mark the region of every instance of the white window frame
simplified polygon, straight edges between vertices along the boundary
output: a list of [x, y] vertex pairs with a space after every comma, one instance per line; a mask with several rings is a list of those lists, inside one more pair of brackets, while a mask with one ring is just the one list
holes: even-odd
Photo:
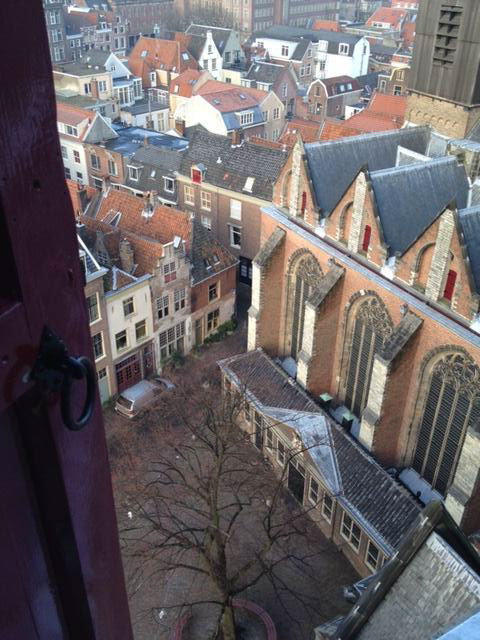
[[254, 116], [253, 111], [249, 111], [247, 112], [243, 112], [239, 114], [239, 118], [240, 124], [241, 126], [245, 126], [253, 123]]
[[[241, 249], [241, 243], [242, 227], [238, 227], [237, 225], [229, 225], [229, 235], [230, 245], [232, 248]], [[240, 244], [236, 244], [234, 241], [234, 234], [237, 233], [240, 235]]]
[[167, 294], [162, 296], [161, 296], [156, 299], [156, 305], [157, 319], [159, 320], [163, 319], [169, 315], [169, 295]]
[[190, 205], [195, 205], [195, 191], [193, 187], [189, 185], [184, 185], [184, 203]]
[[[131, 316], [135, 313], [135, 305], [134, 298], [135, 297], [131, 296], [122, 300], [122, 306], [123, 314], [124, 318], [127, 318]], [[126, 312], [126, 305], [130, 306], [131, 303], [132, 309], [127, 314]]]
[[[164, 183], [164, 191], [170, 193], [174, 193], [175, 189], [175, 181], [173, 178], [166, 176], [163, 177]], [[167, 186], [170, 182], [172, 187], [170, 190]]]
[[[360, 549], [362, 537], [362, 530], [353, 518], [344, 511], [343, 511], [341, 524], [340, 529], [340, 533], [343, 539], [347, 541], [350, 547], [358, 554]], [[357, 537], [354, 533], [354, 528], [358, 528], [359, 533], [357, 542]], [[343, 530], [345, 529], [349, 532], [347, 533]], [[345, 522], [348, 518], [349, 523]]]
[[[139, 169], [138, 167], [128, 166], [129, 172], [129, 176], [130, 180], [137, 182], [138, 182], [139, 178]], [[135, 178], [134, 176], [135, 173]]]
[[[115, 334], [115, 346], [117, 353], [123, 352], [124, 351], [129, 348], [128, 332], [125, 328], [124, 330], [120, 331]], [[118, 345], [118, 337], [123, 334], [125, 334], [125, 340], [126, 338], [125, 346], [119, 348]]]
[[[320, 489], [320, 483], [312, 476], [310, 476], [310, 480], [308, 490], [308, 498], [311, 503], [316, 505], [319, 501]], [[315, 482], [316, 488], [316, 489], [311, 485]]]
[[282, 466], [284, 466], [286, 461], [287, 448], [282, 441], [278, 438], [277, 439], [276, 461]]
[[[135, 338], [137, 343], [140, 342], [144, 341], [148, 336], [148, 332], [147, 319], [145, 318], [135, 323]], [[143, 323], [145, 331], [143, 336], [139, 337], [138, 336], [138, 329], [140, 325], [142, 325]]]
[[[332, 522], [335, 504], [334, 500], [328, 493], [324, 493], [322, 500], [322, 515], [328, 523]], [[327, 506], [326, 500], [331, 500], [331, 506]]]
[[186, 304], [186, 290], [185, 288], [181, 288], [179, 289], [175, 289], [174, 292], [174, 311], [177, 312], [185, 308]]
[[241, 221], [242, 219], [242, 202], [238, 200], [234, 199], [230, 199], [230, 218], [236, 220]]
[[273, 110], [273, 120], [277, 120], [280, 119], [280, 109], [279, 107], [275, 107]]
[[[369, 539], [366, 547], [365, 556], [365, 562], [366, 566], [370, 568], [375, 573], [381, 565], [381, 557], [382, 557], [380, 549]], [[371, 563], [369, 558], [371, 551], [371, 547], [374, 547], [378, 553], [376, 563]]]
[[212, 222], [210, 217], [201, 215], [201, 223], [203, 227], [210, 231], [212, 230]]
[[200, 194], [201, 209], [207, 211], [211, 211], [211, 193], [207, 191], [202, 190]]
[[[100, 331], [92, 336], [92, 348], [94, 352], [95, 363], [105, 357], [104, 340], [102, 331]], [[98, 337], [96, 336], [100, 336], [101, 354], [97, 356], [95, 352], [94, 342], [94, 338]]]
[[349, 44], [345, 43], [340, 43], [339, 46], [339, 55], [349, 55], [349, 48], [350, 50]]
[[108, 159], [108, 162], [107, 162], [109, 174], [113, 176], [117, 176], [118, 174], [117, 168], [117, 164], [114, 160], [110, 159]]

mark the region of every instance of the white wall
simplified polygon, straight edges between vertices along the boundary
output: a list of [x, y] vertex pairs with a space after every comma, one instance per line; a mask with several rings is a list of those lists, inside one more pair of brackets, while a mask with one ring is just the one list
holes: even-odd
[[331, 78], [343, 75], [353, 77], [352, 73], [353, 69], [353, 58], [349, 55], [326, 54], [325, 79]]
[[[293, 54], [298, 43], [293, 41], [264, 38], [256, 38], [253, 44], [256, 45], [261, 42], [266, 50], [270, 55], [272, 57], [282, 60], [289, 60]], [[282, 55], [282, 46], [288, 46], [288, 56]]]
[[[201, 68], [207, 71], [209, 71], [215, 80], [222, 80], [222, 72], [223, 60], [215, 44], [210, 31], [207, 30], [205, 46], [198, 61]], [[212, 69], [214, 65], [216, 69]]]
[[185, 105], [185, 119], [186, 127], [194, 126], [200, 124], [206, 128], [210, 132], [221, 135], [227, 135], [227, 130], [220, 112], [216, 110], [213, 106], [206, 102], [202, 96], [193, 96]]
[[[112, 357], [114, 360], [126, 356], [151, 339], [153, 334], [153, 329], [152, 306], [150, 289], [148, 280], [132, 286], [123, 291], [107, 294], [105, 299], [106, 303], [108, 325], [111, 343]], [[128, 347], [118, 353], [116, 348], [115, 335], [126, 328], [128, 339]], [[143, 320], [146, 319], [146, 324], [147, 330], [146, 337], [139, 342], [136, 341], [135, 334], [135, 324]], [[135, 312], [125, 319], [123, 308], [123, 301], [133, 296]]]
[[[128, 112], [121, 112], [121, 121], [130, 126], [136, 126], [138, 127], [147, 128], [147, 119], [151, 116], [154, 126], [154, 130], [159, 131], [166, 131], [169, 127], [169, 109], [167, 108], [160, 110], [152, 110], [151, 114], [147, 113], [133, 115]], [[159, 123], [159, 115], [164, 113], [163, 120], [164, 124], [163, 128], [160, 128]]]
[[[65, 148], [67, 157], [63, 158], [63, 149], [62, 152], [62, 158], [64, 167], [69, 169], [71, 179], [82, 184], [89, 184], [89, 178], [85, 151], [81, 141], [76, 141], [70, 137], [67, 137], [60, 134], [60, 145]], [[80, 163], [75, 162], [74, 157], [74, 151], [78, 151], [80, 158]], [[82, 173], [82, 178], [77, 177], [77, 172]]]
[[368, 69], [370, 53], [370, 43], [366, 38], [362, 38], [362, 39], [358, 41], [354, 48], [353, 64], [352, 71], [352, 77], [357, 77], [368, 73]]

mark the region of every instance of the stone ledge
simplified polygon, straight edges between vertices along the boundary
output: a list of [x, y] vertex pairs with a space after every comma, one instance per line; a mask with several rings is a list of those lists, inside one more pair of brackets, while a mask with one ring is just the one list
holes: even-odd
[[278, 226], [261, 248], [254, 259], [254, 264], [260, 267], [265, 267], [283, 242], [286, 236], [286, 232]]

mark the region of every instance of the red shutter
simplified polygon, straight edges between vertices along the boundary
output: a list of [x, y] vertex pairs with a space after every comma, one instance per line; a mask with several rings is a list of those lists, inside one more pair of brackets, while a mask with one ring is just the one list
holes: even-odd
[[302, 216], [305, 214], [307, 201], [307, 195], [305, 191], [302, 194], [301, 208], [301, 212]]
[[201, 183], [201, 171], [197, 169], [192, 169], [192, 181], [195, 183]]
[[453, 270], [449, 270], [443, 296], [444, 299], [451, 301], [457, 277], [457, 273]]
[[371, 234], [371, 227], [368, 225], [365, 226], [363, 241], [362, 246], [362, 250], [366, 252], [368, 250], [370, 242]]

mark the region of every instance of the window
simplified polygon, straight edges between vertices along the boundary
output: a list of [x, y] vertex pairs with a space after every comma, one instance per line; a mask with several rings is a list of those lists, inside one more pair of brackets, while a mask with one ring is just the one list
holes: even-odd
[[127, 317], [134, 313], [135, 309], [134, 308], [134, 303], [133, 296], [129, 298], [124, 300], [123, 303], [123, 307], [124, 317]]
[[172, 262], [165, 264], [163, 268], [165, 283], [167, 283], [175, 280], [176, 278], [176, 268], [175, 261], [172, 261]]
[[91, 167], [94, 169], [99, 169], [101, 168], [100, 159], [96, 154], [91, 154], [90, 159], [91, 163]]
[[93, 181], [96, 188], [98, 189], [102, 189], [103, 187], [103, 181], [101, 178], [93, 177]]
[[322, 514], [327, 521], [327, 522], [331, 523], [333, 515], [333, 511], [334, 503], [333, 499], [327, 494], [324, 494], [322, 504]]
[[216, 70], [217, 68], [217, 61], [214, 57], [211, 62], [211, 68], [212, 70]]
[[304, 190], [302, 193], [301, 200], [301, 216], [304, 217], [306, 209], [307, 203], [307, 194]]
[[308, 76], [311, 74], [311, 64], [307, 64], [305, 67], [305, 75]]
[[64, 167], [64, 172], [66, 179], [71, 179], [71, 173], [70, 169], [66, 167], [65, 169]]
[[307, 51], [307, 58], [311, 58], [312, 56], [312, 50], [309, 48]]
[[106, 92], [107, 90], [107, 82], [104, 80], [100, 80], [98, 83], [98, 88], [99, 92]]
[[156, 74], [153, 70], [153, 72], [150, 72], [150, 83], [152, 87], [155, 87], [156, 85]]
[[357, 553], [360, 546], [361, 534], [361, 530], [355, 522], [344, 512], [342, 517], [341, 534], [344, 539], [347, 540], [350, 545]]
[[212, 227], [211, 219], [209, 217], [205, 216], [201, 216], [201, 223], [207, 230], [211, 231]]
[[273, 433], [271, 428], [267, 427], [266, 432], [266, 447], [271, 450], [273, 450], [274, 445], [273, 438]]
[[280, 109], [281, 108], [277, 107], [273, 109], [273, 119], [275, 120], [280, 118]]
[[76, 172], [77, 181], [78, 181], [82, 182], [83, 180], [83, 176], [82, 172]]
[[159, 334], [160, 358], [164, 360], [175, 352], [183, 353], [184, 349], [185, 322], [182, 322]]
[[186, 295], [185, 288], [181, 288], [183, 289], [176, 289], [174, 292], [174, 308], [176, 312], [180, 310], [185, 308], [186, 300]]
[[386, 80], [381, 80], [380, 83], [380, 91], [383, 92], [386, 90]]
[[215, 310], [207, 314], [207, 332], [209, 333], [213, 330], [217, 328], [219, 323], [219, 309], [215, 309]]
[[212, 46], [210, 45], [208, 45], [207, 49], [207, 53], [210, 54], [212, 54]]
[[340, 43], [339, 46], [339, 54], [342, 55], [348, 55], [349, 53], [349, 45], [344, 43]]
[[[450, 353], [435, 361], [433, 365], [426, 368], [425, 374], [427, 382], [422, 413], [419, 424], [416, 446], [412, 466], [430, 485], [442, 495], [445, 495], [452, 482], [467, 429], [480, 422], [480, 370], [467, 356], [459, 353]], [[422, 379], [420, 388], [424, 388], [425, 383]]]
[[369, 540], [367, 546], [366, 554], [365, 558], [365, 562], [370, 569], [375, 572], [378, 568], [380, 563], [380, 552], [378, 548]]
[[447, 278], [443, 294], [443, 299], [450, 301], [452, 300], [454, 290], [457, 277], [457, 273], [453, 270], [448, 270]]
[[299, 72], [300, 77], [304, 77], [305, 75], [305, 68], [306, 67], [302, 66], [300, 68], [300, 74]]
[[310, 479], [309, 494], [309, 498], [312, 503], [317, 504], [319, 495], [319, 485], [317, 481], [312, 477]]
[[277, 440], [277, 461], [282, 465], [286, 464], [285, 463], [286, 457], [286, 450], [284, 444], [279, 440]]
[[262, 117], [265, 123], [269, 121], [269, 111], [263, 111], [262, 113]]
[[370, 225], [366, 225], [365, 227], [363, 239], [362, 244], [362, 250], [367, 253], [370, 244], [371, 234], [371, 227]]
[[359, 305], [353, 317], [348, 319], [351, 335], [351, 347], [349, 355], [345, 393], [345, 404], [351, 412], [360, 417], [366, 405], [370, 383], [371, 375], [375, 354], [380, 351], [384, 343], [391, 333], [392, 329], [392, 324], [388, 313], [378, 298], [371, 296]]
[[288, 89], [287, 84], [283, 84], [282, 87], [282, 97], [286, 98], [287, 97]]
[[68, 159], [68, 151], [66, 147], [62, 145], [61, 148], [61, 152], [63, 160], [64, 159]]
[[211, 195], [209, 192], [201, 191], [201, 208], [205, 210], [210, 211], [211, 209]]
[[401, 96], [402, 94], [402, 87], [398, 85], [395, 85], [394, 88], [393, 95], [397, 96]]
[[229, 227], [230, 231], [230, 245], [231, 247], [240, 249], [241, 247], [241, 228], [237, 226], [232, 225]]
[[253, 123], [253, 112], [245, 112], [240, 114], [240, 125], [242, 126], [247, 125]]
[[193, 187], [186, 185], [184, 187], [184, 198], [185, 204], [194, 205], [195, 203], [195, 196]]
[[143, 319], [135, 324], [135, 332], [136, 340], [137, 342], [142, 340], [146, 337], [147, 333], [146, 328], [146, 319]]
[[214, 283], [214, 284], [209, 285], [209, 292], [208, 290], [209, 302], [210, 302], [217, 299], [218, 298], [218, 294], [217, 287], [218, 283]]
[[115, 176], [117, 175], [117, 166], [115, 161], [111, 159], [109, 159], [108, 162], [108, 171], [110, 175]]
[[245, 400], [244, 409], [244, 414], [245, 418], [249, 423], [250, 421], [250, 412], [251, 408], [249, 403], [246, 401]]
[[230, 63], [231, 57], [231, 53], [229, 52], [225, 52], [224, 56], [225, 58], [225, 63], [228, 64]]
[[92, 337], [92, 341], [95, 360], [97, 360], [103, 357], [104, 356], [103, 341], [103, 337], [101, 332], [97, 334], [96, 334]]
[[124, 350], [128, 345], [127, 336], [127, 332], [128, 331], [124, 330], [115, 335], [115, 342], [117, 351], [119, 351]]
[[234, 199], [230, 199], [230, 217], [233, 219], [237, 220], [241, 220], [242, 206], [242, 202]]
[[73, 154], [75, 163], [81, 164], [80, 155], [79, 151], [75, 150], [74, 149]]
[[90, 95], [91, 93], [91, 83], [84, 83], [84, 92], [85, 94]]
[[156, 299], [157, 318], [162, 319], [169, 315], [169, 297], [167, 294]]
[[285, 57], [288, 57], [289, 53], [289, 46], [285, 45], [282, 45], [281, 50], [281, 55]]
[[173, 179], [169, 177], [164, 177], [164, 189], [166, 192], [173, 193], [174, 191], [174, 187], [175, 183]]
[[129, 166], [129, 175], [130, 179], [134, 181], [138, 181], [139, 177], [139, 169], [136, 167]]

